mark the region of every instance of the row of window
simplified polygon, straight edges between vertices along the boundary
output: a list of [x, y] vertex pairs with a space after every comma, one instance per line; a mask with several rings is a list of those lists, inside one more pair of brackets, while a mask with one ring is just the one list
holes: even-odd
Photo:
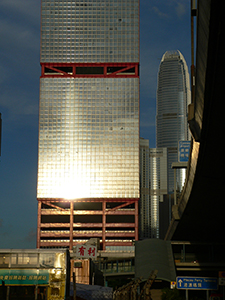
[[133, 2], [134, 3], [138, 3], [137, 2], [136, 0], [132, 2], [131, 0], [125, 1], [121, 2], [117, 0], [114, 0], [114, 2], [111, 0], [104, 0], [98, 1], [94, 0], [86, 1], [78, 1], [74, 2], [74, 0], [72, 1], [68, 1], [66, 2], [62, 0], [53, 1], [45, 0], [46, 1], [42, 1], [42, 8], [57, 7], [57, 5], [60, 9], [61, 7], [65, 9], [65, 8], [69, 8], [70, 9], [76, 7], [74, 6], [79, 7], [79, 9], [85, 8], [86, 9], [90, 9], [91, 7], [99, 9], [102, 7], [112, 6], [115, 7], [122, 7], [126, 8], [130, 6], [134, 6]]
[[[51, 62], [52, 61], [107, 61], [126, 61], [130, 62], [139, 60], [139, 49], [134, 45], [138, 45], [139, 26], [138, 25], [138, 1], [128, 1], [120, 1], [110, 2], [111, 6], [105, 6], [105, 1], [95, 2], [102, 8], [98, 10], [92, 9], [95, 3], [92, 1], [86, 3], [82, 2], [72, 2], [73, 5], [63, 6], [58, 6], [59, 2], [52, 2], [53, 5], [48, 7], [47, 2], [43, 2], [42, 11], [42, 36], [41, 61]], [[114, 41], [118, 40], [116, 45], [112, 43], [112, 46], [115, 45], [115, 49], [103, 49], [110, 46], [110, 42], [106, 39], [112, 36]], [[70, 44], [75, 42], [75, 38], [81, 43], [75, 46]], [[63, 53], [63, 47], [67, 42], [69, 46]], [[52, 48], [46, 47], [48, 42], [52, 43]], [[102, 53], [99, 48], [96, 53], [96, 48], [102, 47]], [[90, 48], [84, 48], [88, 46]]]

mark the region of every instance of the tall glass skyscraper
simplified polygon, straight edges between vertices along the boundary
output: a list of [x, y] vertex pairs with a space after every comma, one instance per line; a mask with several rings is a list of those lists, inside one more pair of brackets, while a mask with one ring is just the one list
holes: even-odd
[[160, 238], [160, 223], [159, 214], [160, 216], [159, 208], [160, 202], [163, 202], [163, 196], [168, 194], [167, 193], [167, 148], [149, 148], [149, 140], [140, 138], [140, 186], [141, 194], [140, 192], [139, 211], [139, 239], [154, 238]]
[[[174, 172], [171, 168], [171, 164], [178, 161], [178, 142], [183, 141], [190, 140], [190, 135], [187, 118], [188, 106], [191, 102], [190, 83], [188, 70], [186, 62], [180, 51], [167, 51], [163, 56], [160, 65], [158, 75], [157, 102], [156, 129], [156, 144], [157, 148], [167, 147], [168, 151], [168, 189], [169, 193], [172, 193], [174, 189]], [[177, 171], [177, 189], [181, 190], [185, 180], [186, 174], [186, 169], [181, 169]]]
[[73, 246], [85, 242], [91, 237], [100, 238], [103, 248], [119, 246], [131, 246], [133, 240], [138, 238], [138, 229], [137, 211], [139, 195], [139, 0], [41, 0], [41, 62], [42, 70], [40, 82], [39, 130], [37, 196], [38, 202], [38, 224], [37, 247]]

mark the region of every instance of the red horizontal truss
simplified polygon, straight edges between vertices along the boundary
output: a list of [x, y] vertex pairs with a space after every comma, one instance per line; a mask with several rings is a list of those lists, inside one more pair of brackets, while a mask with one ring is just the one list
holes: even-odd
[[107, 246], [133, 246], [133, 242], [114, 242], [116, 241], [110, 242], [109, 241], [104, 244]]
[[[40, 241], [39, 249], [40, 248], [60, 247], [68, 247], [68, 242], [47, 241], [43, 242], [44, 241]], [[105, 245], [108, 246], [133, 246], [133, 242], [117, 242], [113, 241], [111, 242], [106, 242]], [[72, 244], [75, 246], [79, 244], [84, 244], [84, 241], [80, 241]]]
[[[42, 228], [70, 228], [70, 224], [68, 223], [41, 223], [40, 226]], [[74, 223], [73, 226], [74, 229], [79, 228], [102, 228], [102, 223]], [[106, 228], [116, 227], [133, 228], [135, 227], [135, 223], [107, 223], [106, 226]]]
[[[76, 238], [81, 238], [79, 237], [85, 238], [89, 237], [90, 238], [96, 237], [101, 238], [102, 236], [102, 232], [98, 232], [92, 231], [94, 232], [77, 232], [73, 233], [73, 237]], [[41, 232], [41, 237], [50, 238], [61, 238], [61, 239], [70, 237], [70, 233], [54, 232]], [[121, 232], [123, 233], [117, 232], [106, 232], [106, 237], [117, 237], [122, 238], [129, 237], [134, 239], [135, 237], [135, 233], [133, 232]]]
[[[102, 241], [102, 247], [104, 251], [108, 242], [107, 238], [113, 237], [120, 241], [115, 241], [110, 245], [124, 245], [123, 241], [126, 236], [134, 240], [138, 240], [138, 199], [134, 198], [115, 198], [110, 199], [106, 198], [70, 200], [46, 198], [38, 198], [38, 219], [37, 242], [37, 248], [52, 246], [62, 246], [67, 245], [71, 250], [75, 244], [74, 238], [85, 239], [95, 236], [100, 238]], [[109, 215], [119, 216], [128, 215], [134, 216], [134, 223], [107, 223], [107, 216]], [[90, 223], [76, 223], [76, 215], [101, 215], [102, 222]], [[73, 204], [77, 202], [98, 202], [102, 203], [101, 209], [97, 210], [89, 209], [77, 210]], [[52, 222], [51, 217], [52, 215], [69, 216], [68, 221], [63, 223]], [[44, 242], [43, 239], [47, 238], [48, 239], [53, 238], [53, 239], [61, 237], [59, 241], [48, 241]], [[118, 204], [114, 207], [108, 208], [107, 203], [116, 203]], [[58, 228], [68, 228], [65, 232], [61, 232]], [[61, 241], [62, 237], [68, 238], [68, 242]], [[126, 207], [134, 203], [134, 208]], [[49, 219], [41, 220], [45, 216], [49, 216]], [[118, 228], [115, 230], [109, 230], [106, 228]], [[45, 208], [46, 204], [50, 208]], [[131, 232], [128, 228], [132, 228]]]
[[49, 205], [50, 202], [51, 206], [54, 205], [53, 202], [56, 203], [68, 203], [75, 202], [73, 203], [80, 202], [99, 202], [103, 203], [104, 202], [110, 203], [117, 202], [121, 202], [119, 203], [125, 202], [131, 204], [137, 201], [139, 201], [139, 198], [80, 198], [69, 200], [70, 199], [58, 198], [37, 198], [37, 201], [40, 202], [44, 203]]
[[[132, 209], [120, 210], [114, 209], [116, 210], [107, 210], [106, 208], [105, 213], [107, 215], [134, 215], [134, 208]], [[70, 209], [64, 210], [65, 211], [58, 210], [46, 209], [42, 209], [42, 215], [70, 215]], [[74, 210], [75, 214], [78, 215], [102, 215], [104, 211], [100, 210]]]
[[[52, 78], [66, 78], [64, 77], [75, 78], [79, 77], [82, 78], [97, 78], [95, 77], [104, 78], [139, 78], [139, 63], [41, 63], [41, 78], [49, 77]], [[86, 74], [82, 74], [77, 72], [77, 68], [102, 68], [102, 74], [91, 74], [93, 73]], [[113, 68], [117, 68], [114, 70], [113, 72]]]

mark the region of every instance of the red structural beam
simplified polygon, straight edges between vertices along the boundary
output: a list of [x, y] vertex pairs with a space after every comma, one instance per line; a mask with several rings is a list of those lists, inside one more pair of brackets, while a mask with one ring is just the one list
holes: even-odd
[[[46, 237], [59, 238], [63, 239], [65, 237], [70, 237], [70, 233], [68, 232], [64, 233], [58, 232], [41, 232], [41, 237]], [[102, 232], [96, 232], [92, 231], [94, 232], [75, 232], [73, 236], [74, 237], [90, 237], [88, 238], [95, 237], [102, 237]], [[121, 232], [123, 233], [117, 232], [106, 232], [106, 237], [130, 237], [134, 238], [135, 234], [134, 232]]]
[[[87, 239], [94, 236], [101, 238], [103, 250], [107, 249], [106, 246], [110, 242], [110, 245], [123, 245], [128, 242], [123, 240], [127, 237], [138, 240], [138, 199], [134, 198], [130, 199], [125, 198], [105, 199], [106, 198], [88, 199], [69, 200], [61, 199], [42, 199], [38, 198], [38, 215], [37, 238], [37, 248], [55, 246], [64, 246], [64, 244], [71, 249], [78, 243], [73, 240], [79, 238]], [[136, 218], [134, 223], [106, 223], [106, 215], [132, 215]], [[102, 215], [102, 223], [74, 223], [74, 215], [79, 215]], [[69, 215], [69, 223], [42, 223], [41, 216], [45, 215]], [[76, 210], [73, 204], [77, 202], [98, 202], [102, 203], [102, 210]], [[61, 236], [70, 238], [68, 242], [61, 241], [61, 239], [57, 241], [45, 241], [41, 238], [58, 238]], [[107, 231], [107, 228], [132, 228], [132, 231], [125, 230], [113, 231]], [[114, 208], [108, 209], [107, 207], [107, 203], [116, 203], [114, 202], [121, 203]], [[68, 232], [61, 233], [53, 230], [56, 228], [64, 228], [68, 228]], [[112, 242], [106, 239], [108, 237], [115, 237], [121, 239], [121, 241]], [[59, 206], [59, 203], [68, 203], [67, 207], [63, 208]], [[125, 207], [131, 204], [134, 204], [135, 208], [126, 209]], [[47, 230], [51, 228], [52, 232], [46, 232], [42, 231], [42, 228]], [[51, 208], [42, 208], [42, 204], [48, 205]], [[86, 228], [82, 231], [77, 231], [78, 227], [79, 229]], [[88, 232], [88, 230], [92, 230], [94, 232]], [[129, 241], [128, 245], [133, 245]]]
[[[73, 223], [73, 229], [78, 228], [102, 228], [102, 223]], [[70, 224], [68, 223], [41, 223], [40, 226], [42, 228], [70, 228]], [[135, 223], [106, 223], [106, 228], [116, 227], [133, 228], [135, 227]]]
[[135, 205], [135, 239], [137, 242], [138, 238], [138, 203], [136, 200]]
[[106, 202], [103, 202], [102, 205], [103, 214], [102, 219], [102, 238], [103, 250], [105, 250], [105, 246], [106, 234]]
[[127, 202], [125, 203], [120, 205], [108, 210], [108, 214], [109, 213], [116, 210], [120, 209], [129, 205], [135, 202]]
[[133, 246], [133, 242], [111, 242], [107, 241], [106, 244], [106, 246]]
[[74, 219], [73, 210], [73, 203], [70, 203], [70, 235], [69, 233], [70, 237], [70, 243], [69, 247], [71, 251], [73, 247], [73, 221], [74, 223], [73, 217]]
[[40, 240], [41, 230], [41, 204], [42, 204], [39, 200], [38, 205], [38, 210], [37, 225], [37, 241], [36, 245], [38, 249], [40, 248], [40, 244], [41, 238]]
[[130, 204], [134, 202], [139, 201], [139, 198], [79, 198], [70, 200], [63, 198], [37, 198], [37, 200], [43, 203], [47, 204], [53, 202], [55, 203], [60, 202], [68, 202], [66, 203], [75, 202], [73, 203], [80, 202], [105, 202], [109, 203], [118, 202], [130, 202]]
[[57, 209], [64, 211], [65, 211], [65, 208], [59, 207], [61, 206], [57, 206], [49, 202], [48, 201], [48, 206], [50, 206]]
[[[105, 213], [103, 210], [97, 211], [99, 210], [76, 210], [75, 208], [76, 215], [100, 215], [104, 214], [109, 215], [134, 215], [134, 210], [136, 209], [122, 209], [118, 211], [119, 210], [109, 210], [109, 212], [106, 208]], [[71, 213], [69, 209], [67, 210], [56, 210], [46, 209], [42, 209], [42, 215], [70, 215]]]
[[66, 77], [75, 78], [79, 77], [84, 78], [89, 77], [94, 78], [92, 77], [108, 78], [106, 77], [113, 78], [128, 78], [132, 77], [139, 78], [139, 63], [41, 63], [41, 78], [49, 77], [53, 78], [57, 77], [58, 78], [64, 78]]
[[[68, 242], [64, 242], [51, 241], [45, 242], [41, 241], [40, 244], [40, 248], [58, 247], [68, 247]], [[133, 246], [133, 242], [108, 242], [108, 241], [104, 244], [107, 246]], [[76, 245], [85, 243], [83, 242], [85, 241], [80, 241], [76, 243]], [[75, 243], [74, 244], [75, 246]]]

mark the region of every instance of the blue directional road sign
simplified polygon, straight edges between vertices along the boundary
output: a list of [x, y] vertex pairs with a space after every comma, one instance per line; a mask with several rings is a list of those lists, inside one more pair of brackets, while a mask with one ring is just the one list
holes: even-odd
[[218, 285], [217, 278], [201, 277], [177, 277], [176, 280], [177, 287], [178, 289], [182, 289], [201, 290], [199, 289], [206, 290], [216, 290], [218, 289]]
[[190, 141], [179, 141], [178, 144], [178, 161], [181, 162], [188, 162], [189, 158], [190, 149], [191, 143]]

